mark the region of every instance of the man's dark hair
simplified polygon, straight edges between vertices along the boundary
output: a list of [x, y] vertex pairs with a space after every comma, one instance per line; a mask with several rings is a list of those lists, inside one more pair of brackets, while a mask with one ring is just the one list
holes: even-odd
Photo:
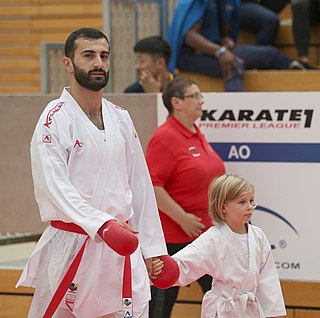
[[134, 47], [134, 52], [137, 53], [146, 53], [150, 55], [155, 59], [159, 58], [160, 57], [164, 58], [166, 65], [168, 65], [171, 55], [171, 48], [167, 41], [166, 41], [160, 36], [152, 36], [143, 39], [137, 42]]
[[110, 46], [109, 40], [108, 39], [106, 35], [99, 30], [94, 28], [83, 28], [76, 30], [70, 34], [65, 43], [65, 56], [71, 58], [73, 61], [74, 55], [74, 53], [76, 49], [75, 41], [80, 38], [88, 40], [94, 40], [98, 39], [105, 38]]
[[169, 113], [170, 114], [172, 114], [173, 110], [172, 104], [171, 101], [172, 97], [184, 98], [186, 88], [187, 88], [194, 84], [196, 85], [198, 84], [194, 81], [190, 79], [184, 79], [176, 77], [176, 78], [168, 82], [166, 86], [165, 86], [162, 94], [162, 98], [163, 102]]

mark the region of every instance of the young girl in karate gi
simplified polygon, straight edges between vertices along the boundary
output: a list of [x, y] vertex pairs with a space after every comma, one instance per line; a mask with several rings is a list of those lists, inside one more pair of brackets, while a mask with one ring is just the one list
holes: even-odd
[[213, 275], [212, 289], [205, 294], [202, 303], [201, 318], [208, 318], [220, 317], [227, 318], [272, 317], [285, 316], [286, 312], [280, 284], [269, 242], [261, 229], [249, 223], [256, 205], [254, 199], [255, 192], [253, 186], [241, 177], [234, 175], [224, 175], [213, 180], [209, 188], [209, 213], [215, 224], [186, 247], [173, 256], [180, 268], [180, 275], [177, 285], [183, 286], [189, 284], [205, 274]]

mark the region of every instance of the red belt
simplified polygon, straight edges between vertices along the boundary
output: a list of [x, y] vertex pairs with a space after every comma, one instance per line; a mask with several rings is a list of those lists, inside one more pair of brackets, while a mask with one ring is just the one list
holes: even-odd
[[84, 231], [84, 229], [76, 224], [72, 223], [66, 223], [62, 221], [58, 220], [54, 220], [50, 222], [51, 226], [58, 229], [70, 232], [74, 232], [80, 234], [88, 235], [88, 233]]
[[[48, 306], [43, 318], [51, 318], [57, 309], [67, 291], [75, 276], [79, 266], [87, 243], [89, 239], [89, 235], [85, 240], [82, 246], [75, 257], [65, 275], [54, 294]], [[122, 289], [123, 305], [123, 309], [124, 317], [132, 316], [132, 294], [131, 271], [131, 267], [130, 256], [126, 256], [124, 266], [123, 285]], [[88, 235], [81, 227], [73, 223], [67, 223], [57, 220], [53, 220], [55, 221], [51, 221], [51, 226], [55, 228], [70, 232], [74, 232], [80, 234]]]

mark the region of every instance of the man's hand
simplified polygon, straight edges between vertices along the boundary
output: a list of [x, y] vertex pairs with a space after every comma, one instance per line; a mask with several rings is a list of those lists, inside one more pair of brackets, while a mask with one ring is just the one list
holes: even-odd
[[127, 229], [131, 232], [135, 234], [139, 233], [140, 232], [136, 229], [135, 229], [127, 223], [119, 220], [114, 220], [117, 222], [122, 226]]
[[201, 218], [199, 218], [193, 214], [191, 213], [185, 213], [184, 217], [183, 218], [180, 223], [180, 225], [185, 233], [190, 237], [198, 236], [204, 231], [202, 230], [206, 227], [201, 223]]
[[159, 74], [156, 78], [148, 69], [144, 69], [140, 74], [140, 78], [139, 82], [140, 84], [143, 88], [146, 93], [157, 93], [161, 91], [161, 85], [162, 87], [161, 78], [161, 74]]
[[235, 69], [238, 74], [242, 73], [241, 72], [241, 69], [239, 68], [237, 64], [239, 63], [243, 64], [244, 62], [242, 59], [233, 54], [230, 50], [227, 50], [219, 56], [219, 60], [221, 67], [222, 74], [224, 79], [230, 79], [232, 74], [232, 69]]
[[222, 38], [221, 42], [222, 46], [226, 47], [228, 50], [232, 51], [235, 45], [235, 44], [232, 38], [226, 36]]

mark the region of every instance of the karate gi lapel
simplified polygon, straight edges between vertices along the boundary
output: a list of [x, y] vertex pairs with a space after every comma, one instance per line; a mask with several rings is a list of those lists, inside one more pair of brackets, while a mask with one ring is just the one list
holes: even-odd
[[222, 223], [217, 225], [222, 233], [227, 239], [237, 255], [241, 258], [248, 258], [248, 265], [249, 265], [246, 277], [243, 282], [241, 289], [244, 290], [251, 290], [256, 284], [256, 280], [255, 276], [257, 268], [256, 267], [256, 244], [253, 235], [252, 229], [248, 223], [248, 252], [240, 243], [238, 238], [226, 224]]
[[239, 299], [243, 317], [245, 318], [245, 311], [248, 301], [252, 302], [255, 307], [257, 311], [257, 318], [264, 318], [265, 316], [262, 309], [258, 299], [255, 294], [257, 286], [257, 280], [256, 275], [259, 271], [259, 268], [257, 268], [256, 251], [257, 251], [256, 242], [252, 228], [250, 224], [248, 224], [248, 239], [249, 261], [249, 266], [246, 278], [245, 279], [241, 288], [243, 292]]
[[96, 155], [100, 155], [101, 160], [102, 159], [106, 150], [105, 147], [104, 139], [102, 134], [99, 130], [91, 121], [76, 101], [70, 94], [66, 88], [65, 88], [62, 94], [61, 98], [65, 100], [66, 100], [67, 104], [70, 105], [71, 110], [74, 115], [74, 121], [73, 126], [74, 124], [74, 129], [78, 129], [79, 122], [80, 120], [81, 124], [80, 122], [81, 127], [85, 127], [86, 131], [90, 131], [90, 137], [94, 140], [96, 147], [95, 146], [97, 153]]
[[[248, 258], [248, 269], [247, 274], [240, 289], [236, 290], [235, 288], [233, 291], [238, 293], [240, 309], [241, 314], [240, 318], [246, 318], [246, 312], [247, 304], [250, 300], [256, 308], [257, 312], [257, 318], [261, 318], [265, 317], [261, 307], [257, 298], [255, 295], [257, 283], [256, 274], [259, 269], [257, 269], [256, 260], [256, 244], [253, 231], [249, 223], [248, 226], [248, 253], [245, 249], [241, 243], [240, 245], [239, 239], [226, 224], [222, 223], [217, 225], [234, 250], [237, 255], [241, 258]], [[223, 286], [223, 290], [227, 288], [226, 286]]]
[[[87, 175], [93, 182], [93, 191], [91, 196], [88, 200], [92, 206], [99, 210], [108, 212], [115, 217], [124, 220], [129, 219], [133, 212], [131, 207], [132, 199], [132, 194], [128, 185], [127, 164], [127, 160], [130, 163], [131, 158], [126, 158], [127, 154], [127, 146], [130, 142], [123, 131], [127, 125], [122, 123], [124, 119], [123, 114], [120, 114], [116, 107], [104, 99], [102, 99], [102, 114], [105, 130], [104, 134], [94, 125], [66, 89], [62, 97], [70, 106], [74, 121], [73, 125], [76, 133], [80, 133], [86, 143], [85, 147], [86, 155], [81, 159], [83, 165], [93, 165], [91, 175]], [[122, 146], [118, 146], [121, 142]]]
[[95, 188], [93, 194], [91, 202], [95, 207], [102, 208], [103, 199], [106, 193], [101, 189], [106, 189], [113, 177], [117, 168], [115, 163], [116, 159], [115, 152], [115, 133], [119, 131], [119, 127], [117, 127], [116, 123], [112, 118], [109, 107], [111, 107], [106, 100], [102, 100], [102, 113], [105, 130], [104, 134], [104, 138], [100, 131], [100, 136], [97, 136], [98, 139], [97, 142], [100, 146], [100, 150], [102, 154], [102, 161], [98, 177]]
[[99, 131], [97, 137], [100, 148], [103, 156], [93, 193], [91, 203], [94, 207], [107, 212], [115, 217], [125, 221], [129, 219], [133, 214], [132, 205], [132, 194], [128, 182], [129, 178], [127, 170], [128, 166], [132, 160], [127, 149], [131, 141], [127, 139], [129, 134], [123, 132], [127, 127], [115, 106], [103, 99], [102, 104], [102, 112], [105, 130], [104, 137]]
[[256, 267], [256, 243], [252, 229], [249, 223], [248, 225], [248, 241], [249, 261], [249, 265], [248, 272], [246, 278], [243, 283], [242, 289], [247, 290], [252, 290], [254, 285], [255, 287], [256, 285], [256, 280], [255, 276], [258, 269]]
[[246, 249], [244, 249], [238, 238], [232, 231], [229, 227], [228, 225], [223, 222], [220, 223], [216, 225], [226, 239], [234, 250], [234, 251], [238, 256], [240, 258], [248, 258], [248, 254]]

